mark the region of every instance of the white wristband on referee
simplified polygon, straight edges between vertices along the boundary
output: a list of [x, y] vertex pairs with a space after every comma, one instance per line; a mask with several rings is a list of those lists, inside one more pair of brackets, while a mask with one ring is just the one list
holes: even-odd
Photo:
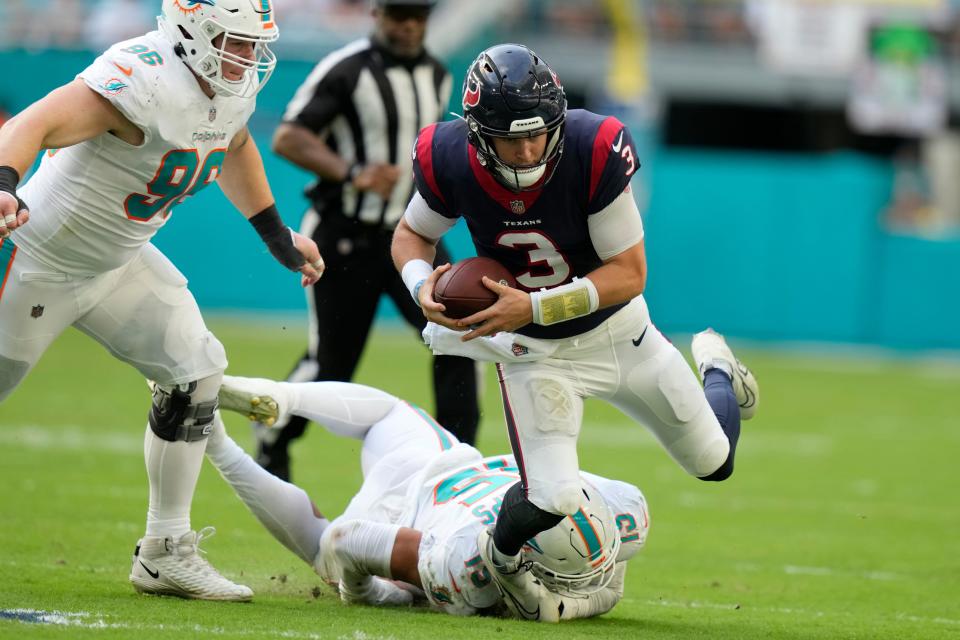
[[570, 283], [550, 289], [530, 293], [533, 315], [533, 323], [541, 325], [550, 325], [584, 316], [594, 312], [599, 308], [599, 295], [595, 286], [589, 278], [576, 278]]
[[405, 263], [401, 271], [401, 277], [405, 285], [416, 303], [419, 307], [420, 303], [418, 297], [419, 290], [421, 283], [433, 273], [434, 269], [429, 263], [422, 259], [414, 259]]

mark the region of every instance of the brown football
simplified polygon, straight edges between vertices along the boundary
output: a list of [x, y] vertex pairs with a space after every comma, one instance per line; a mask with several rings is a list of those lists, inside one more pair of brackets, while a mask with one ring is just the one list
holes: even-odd
[[439, 278], [434, 289], [433, 296], [435, 301], [446, 306], [445, 315], [451, 318], [458, 319], [466, 317], [491, 306], [498, 298], [494, 292], [486, 288], [482, 282], [483, 275], [514, 288], [518, 285], [511, 273], [497, 261], [484, 257], [474, 257], [457, 262]]

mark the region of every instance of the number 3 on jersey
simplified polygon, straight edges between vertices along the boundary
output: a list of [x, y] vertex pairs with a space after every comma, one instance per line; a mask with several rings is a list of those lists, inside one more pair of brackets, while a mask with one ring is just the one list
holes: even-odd
[[525, 232], [509, 232], [501, 233], [497, 238], [498, 245], [527, 253], [528, 264], [531, 268], [527, 271], [516, 276], [517, 283], [530, 290], [556, 286], [566, 281], [571, 272], [571, 267], [567, 260], [552, 240], [539, 231], [532, 230]]
[[164, 157], [153, 180], [147, 186], [147, 194], [132, 193], [125, 199], [124, 206], [128, 219], [143, 222], [147, 222], [158, 214], [167, 215], [170, 207], [195, 194], [218, 178], [226, 155], [227, 149], [214, 149], [207, 156], [199, 172], [199, 155], [197, 149], [171, 150]]

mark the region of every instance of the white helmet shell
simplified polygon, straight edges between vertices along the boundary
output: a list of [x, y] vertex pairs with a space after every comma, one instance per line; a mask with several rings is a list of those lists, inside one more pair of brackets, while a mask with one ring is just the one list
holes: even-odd
[[612, 511], [600, 494], [592, 485], [583, 482], [584, 501], [577, 512], [564, 518], [559, 524], [537, 535], [523, 547], [524, 559], [531, 562], [531, 571], [549, 588], [555, 592], [577, 596], [585, 596], [603, 589], [613, 578], [621, 541]]
[[[177, 52], [192, 71], [208, 83], [217, 94], [252, 98], [266, 84], [276, 65], [277, 59], [268, 45], [278, 39], [279, 33], [275, 20], [272, 0], [163, 0], [162, 13], [158, 20], [160, 30], [173, 44]], [[227, 51], [227, 45], [230, 40], [253, 43], [254, 57], [250, 60]], [[245, 69], [240, 80], [231, 80], [223, 76], [224, 62]], [[213, 43], [222, 35], [219, 42]]]

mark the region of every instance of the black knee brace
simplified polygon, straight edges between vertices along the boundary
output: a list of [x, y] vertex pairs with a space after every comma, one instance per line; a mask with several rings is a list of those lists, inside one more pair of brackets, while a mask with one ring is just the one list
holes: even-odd
[[509, 488], [505, 494], [493, 535], [495, 547], [502, 553], [511, 556], [518, 554], [525, 543], [539, 533], [557, 525], [566, 516], [551, 513], [539, 508], [527, 499], [525, 489], [519, 481]]
[[158, 385], [154, 385], [152, 406], [149, 416], [149, 423], [152, 431], [161, 439], [172, 442], [177, 441], [193, 442], [208, 437], [212, 431], [214, 415], [218, 407], [218, 399], [195, 404], [191, 402], [191, 394], [196, 390], [197, 382], [190, 382], [185, 392], [179, 385], [169, 392]]

